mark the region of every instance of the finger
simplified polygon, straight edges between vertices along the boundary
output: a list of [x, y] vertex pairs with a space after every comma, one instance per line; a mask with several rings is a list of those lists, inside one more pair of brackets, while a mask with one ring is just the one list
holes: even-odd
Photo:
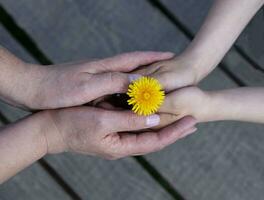
[[139, 116], [135, 114], [131, 111], [105, 111], [101, 117], [101, 121], [105, 123], [103, 127], [109, 132], [122, 132], [127, 131], [138, 130], [152, 127], [156, 126], [160, 123], [160, 119], [159, 115], [156, 114], [147, 116]]
[[197, 131], [197, 129], [194, 125], [193, 127], [188, 129], [189, 130], [184, 131], [184, 132], [180, 137], [179, 139], [181, 139]]
[[111, 57], [95, 62], [98, 64], [95, 69], [94, 67], [94, 72], [97, 73], [112, 71], [117, 71], [128, 72], [133, 70], [137, 68], [138, 66], [150, 64], [157, 61], [164, 60], [172, 58], [174, 54], [170, 52], [158, 52], [148, 51], [144, 52], [136, 51], [138, 52], [133, 52], [120, 54], [113, 57]]
[[129, 74], [118, 72], [108, 72], [106, 73], [102, 73], [93, 75], [93, 77], [88, 79], [87, 82], [85, 89], [85, 94], [87, 94], [87, 97], [86, 101], [90, 101], [102, 96], [118, 93], [123, 93], [127, 92], [128, 86], [135, 78], [140, 76], [133, 74]]
[[155, 130], [157, 130], [169, 125], [182, 118], [183, 117], [182, 115], [178, 115], [167, 113], [159, 113], [160, 119], [160, 123], [159, 125], [152, 128], [150, 129]]
[[120, 138], [120, 142], [121, 146], [119, 147], [121, 154], [125, 156], [130, 155], [141, 155], [157, 151], [173, 143], [177, 140], [181, 138], [181, 136], [187, 132], [188, 131], [196, 124], [196, 120], [192, 117], [188, 116], [183, 118], [177, 122], [163, 129], [158, 132], [147, 132], [138, 134], [120, 133], [119, 132]]
[[158, 112], [165, 113], [171, 113], [173, 110], [174, 115], [176, 115], [176, 116], [181, 114], [180, 110], [180, 106], [177, 104], [179, 104], [178, 101], [179, 103], [179, 98], [177, 98], [177, 94], [178, 94], [176, 90], [175, 92], [173, 92], [166, 94], [166, 96], [163, 103], [159, 109]]

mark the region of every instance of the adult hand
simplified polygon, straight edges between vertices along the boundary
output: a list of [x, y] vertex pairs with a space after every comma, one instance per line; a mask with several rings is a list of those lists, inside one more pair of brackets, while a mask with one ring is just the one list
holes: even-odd
[[[0, 97], [11, 104], [22, 107], [32, 109], [46, 109], [57, 108], [81, 105], [104, 95], [115, 93], [125, 92], [129, 83], [129, 76], [126, 72], [136, 69], [138, 66], [145, 65], [158, 61], [171, 58], [173, 54], [168, 52], [163, 53], [159, 52], [138, 52], [126, 53], [104, 59], [87, 62], [82, 62], [70, 64], [62, 64], [51, 66], [43, 66], [24, 63], [13, 56], [5, 52], [3, 56], [5, 58], [2, 63], [0, 63], [4, 70], [0, 77], [1, 82], [0, 91]], [[16, 78], [14, 81], [10, 81], [10, 75], [14, 76], [16, 72]]]
[[158, 131], [154, 131], [137, 133], [130, 133], [130, 131], [144, 129], [157, 126], [160, 122], [160, 118], [159, 115], [153, 115], [146, 117], [136, 115], [130, 111], [113, 111], [90, 107], [82, 107], [67, 108], [59, 110], [43, 111], [49, 119], [48, 127], [54, 127], [46, 133], [46, 139], [48, 148], [47, 153], [59, 153], [65, 151], [69, 151], [91, 155], [100, 156], [109, 159], [116, 159], [127, 156], [134, 155], [140, 155], [159, 150], [176, 141], [176, 140], [193, 131], [193, 128], [196, 122], [194, 118], [188, 116], [169, 126]]

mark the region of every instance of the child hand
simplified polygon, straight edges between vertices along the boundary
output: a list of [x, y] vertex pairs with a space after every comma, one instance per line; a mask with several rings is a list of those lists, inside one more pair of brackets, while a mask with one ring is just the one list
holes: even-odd
[[161, 117], [161, 122], [159, 127], [157, 128], [163, 127], [176, 121], [186, 116], [193, 116], [197, 121], [198, 122], [202, 122], [207, 121], [210, 119], [208, 117], [210, 113], [211, 105], [210, 95], [209, 92], [207, 92], [203, 91], [196, 87], [187, 87], [175, 91], [170, 93], [166, 95], [165, 100], [163, 104], [158, 111]]
[[197, 65], [194, 61], [190, 56], [180, 55], [180, 56], [170, 59], [171, 60], [160, 61], [148, 66], [139, 69], [134, 71], [133, 73], [141, 74], [141, 75], [154, 77], [155, 78], [159, 80], [164, 87], [167, 93], [178, 88], [197, 84], [203, 77], [200, 77], [200, 75], [197, 69]]

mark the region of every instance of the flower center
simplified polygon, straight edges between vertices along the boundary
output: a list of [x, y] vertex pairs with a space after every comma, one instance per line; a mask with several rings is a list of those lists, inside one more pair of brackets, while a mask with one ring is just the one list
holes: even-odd
[[150, 97], [150, 93], [148, 92], [144, 92], [143, 97], [144, 95], [145, 100], [148, 100]]

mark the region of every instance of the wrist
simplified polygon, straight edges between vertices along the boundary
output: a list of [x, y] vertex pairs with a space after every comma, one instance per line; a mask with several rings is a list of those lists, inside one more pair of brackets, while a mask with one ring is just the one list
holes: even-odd
[[240, 106], [235, 105], [232, 98], [234, 97], [226, 95], [224, 91], [211, 91], [206, 93], [209, 95], [210, 102], [208, 105], [208, 110], [209, 110], [208, 114], [205, 119], [205, 121], [211, 121], [230, 120], [235, 120], [239, 114], [239, 110], [241, 110]]
[[55, 154], [64, 152], [68, 150], [68, 147], [66, 143], [65, 142], [64, 137], [57, 125], [56, 114], [60, 111], [56, 110], [46, 110], [41, 112], [41, 117], [44, 123], [44, 127], [47, 127], [43, 129], [42, 134], [42, 135], [45, 139], [46, 145], [46, 154]]
[[201, 81], [203, 79], [217, 66], [220, 61], [218, 57], [216, 57], [217, 52], [213, 53], [209, 53], [211, 52], [207, 50], [209, 49], [202, 50], [205, 48], [198, 46], [200, 45], [193, 44], [196, 42], [193, 42], [186, 48], [182, 54], [182, 58], [183, 56], [185, 60], [189, 60], [191, 65], [192, 65], [192, 69], [194, 72], [196, 80], [197, 83]]
[[[171, 68], [169, 68], [170, 72], [171, 72], [175, 71], [176, 75], [181, 75], [181, 84], [183, 84], [182, 87], [185, 86], [189, 86], [198, 84], [201, 79], [200, 78], [200, 68], [196, 66], [199, 64], [196, 61], [193, 57], [193, 55], [183, 52], [183, 53], [179, 55], [168, 61], [166, 61], [170, 64], [166, 64]], [[170, 78], [168, 79], [172, 79], [172, 80], [174, 79]]]
[[0, 169], [0, 182], [7, 179], [31, 164], [45, 156], [47, 152], [47, 147], [45, 137], [43, 137], [45, 131], [48, 127], [47, 125], [39, 113], [32, 115], [27, 117], [12, 124], [6, 126], [1, 129], [0, 140], [0, 156], [1, 160]]
[[39, 156], [38, 160], [39, 159], [45, 156], [48, 152], [46, 136], [47, 132], [49, 132], [51, 131], [51, 127], [49, 125], [48, 121], [45, 116], [44, 118], [43, 112], [38, 112], [25, 119], [30, 121], [28, 122], [33, 128], [31, 129], [35, 129], [37, 133], [36, 136], [38, 142], [35, 143], [38, 145], [32, 145], [34, 146], [38, 146]]
[[27, 89], [27, 95], [22, 95], [21, 94], [22, 98], [21, 100], [25, 108], [32, 110], [40, 109], [44, 101], [43, 96], [44, 91], [45, 93], [43, 86], [47, 80], [47, 77], [49, 72], [49, 68], [43, 65], [30, 64], [26, 64], [26, 66], [28, 73], [26, 73], [24, 78], [28, 81], [24, 84]]
[[210, 68], [214, 68], [212, 66], [207, 63], [207, 58], [200, 54], [187, 49], [180, 55], [179, 56], [174, 58], [173, 61], [178, 63], [178, 65], [182, 65], [186, 68], [187, 68], [188, 73], [191, 73], [192, 80], [192, 84], [195, 85], [197, 84], [210, 73]]
[[212, 114], [214, 113], [213, 106], [213, 100], [211, 95], [210, 92], [206, 91], [204, 91], [196, 87], [193, 87], [193, 91], [191, 91], [193, 94], [193, 96], [189, 96], [189, 100], [186, 100], [187, 103], [188, 101], [191, 102], [187, 104], [187, 115], [189, 115], [194, 116], [197, 120], [199, 122], [203, 122], [212, 121]]
[[[47, 68], [37, 65], [26, 63], [20, 60], [15, 63], [11, 62], [2, 63], [4, 71], [0, 77], [0, 98], [10, 104], [14, 106], [19, 107], [25, 109], [36, 109], [37, 99], [41, 84], [43, 82], [43, 78], [47, 72]], [[10, 77], [15, 77], [14, 79], [10, 79]]]

